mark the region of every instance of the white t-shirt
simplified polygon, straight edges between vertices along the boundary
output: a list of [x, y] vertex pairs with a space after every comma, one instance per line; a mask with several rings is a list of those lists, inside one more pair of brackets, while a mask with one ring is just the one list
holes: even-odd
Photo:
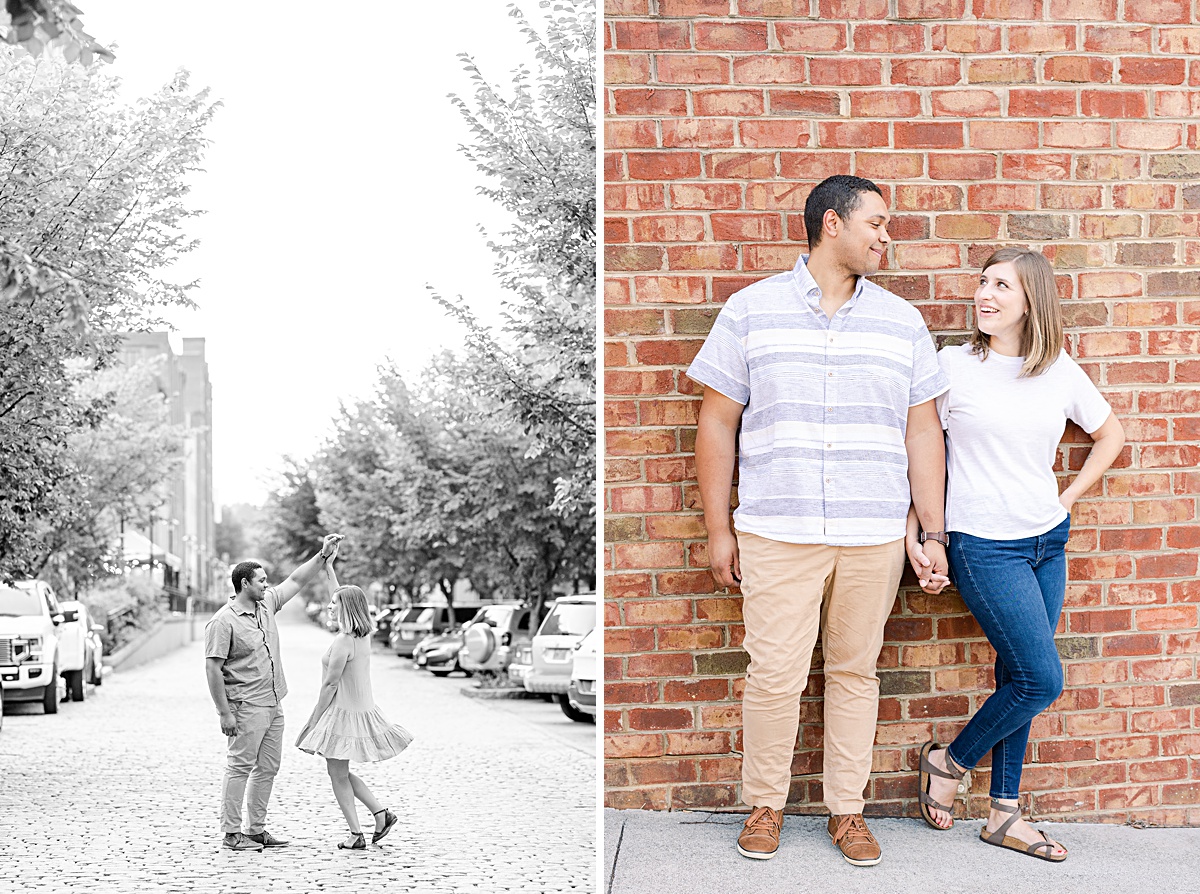
[[1059, 493], [1053, 469], [1057, 449], [1069, 418], [1092, 434], [1107, 420], [1112, 408], [1083, 371], [1064, 350], [1051, 367], [1037, 377], [1018, 377], [1025, 358], [1002, 356], [991, 350], [984, 361], [971, 353], [969, 344], [942, 348], [937, 359], [950, 381], [950, 390], [935, 400], [947, 441], [946, 529], [998, 541], [1041, 535], [1061, 523], [1069, 514], [1059, 502]]

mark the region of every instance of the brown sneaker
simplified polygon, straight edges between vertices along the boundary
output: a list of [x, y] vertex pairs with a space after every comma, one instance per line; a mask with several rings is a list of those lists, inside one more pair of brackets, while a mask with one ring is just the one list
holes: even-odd
[[870, 866], [879, 863], [881, 858], [881, 848], [867, 826], [862, 814], [849, 814], [830, 817], [827, 828], [834, 844], [840, 849], [845, 860], [853, 865], [860, 866]]
[[782, 810], [775, 810], [768, 807], [755, 807], [745, 822], [744, 827], [738, 838], [738, 850], [743, 856], [753, 859], [767, 860], [774, 856], [778, 848], [783, 815]]

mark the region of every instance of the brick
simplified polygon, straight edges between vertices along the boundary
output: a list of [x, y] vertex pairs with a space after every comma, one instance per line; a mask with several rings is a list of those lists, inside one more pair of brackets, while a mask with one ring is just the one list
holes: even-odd
[[774, 115], [836, 116], [841, 114], [841, 100], [837, 92], [826, 90], [789, 90], [777, 89], [768, 91], [770, 113]]
[[1156, 24], [1188, 24], [1191, 20], [1190, 0], [1126, 0], [1124, 20], [1128, 22], [1142, 22]]
[[666, 22], [618, 21], [613, 22], [615, 39], [614, 47], [618, 49], [645, 49], [649, 50], [664, 49], [686, 50], [691, 48], [689, 29], [687, 22]]
[[[937, 214], [935, 225], [935, 233], [938, 238], [961, 240], [993, 240], [998, 237], [1001, 219], [999, 215], [971, 213], [962, 215], [948, 214]], [[963, 293], [963, 298], [967, 297], [967, 293]]]
[[966, 0], [897, 0], [897, 13], [900, 19], [947, 19], [956, 20], [962, 18], [967, 8]]
[[1002, 175], [1005, 179], [1020, 180], [1064, 180], [1071, 178], [1071, 156], [1064, 153], [1031, 154], [1017, 153], [1005, 153], [1002, 165]]
[[683, 210], [727, 210], [741, 208], [742, 198], [742, 185], [735, 183], [673, 183], [668, 185], [668, 193], [672, 208]]
[[1111, 125], [1107, 122], [1070, 121], [1072, 122], [1045, 122], [1044, 127], [1044, 145], [1049, 148], [1067, 148], [1075, 150], [1087, 148], [1103, 148], [1112, 145]]
[[1062, 89], [1013, 89], [1008, 92], [1008, 118], [1033, 118], [1039, 120], [1052, 117], [1073, 117], [1077, 115], [1077, 96], [1075, 91]]
[[704, 218], [697, 215], [652, 215], [633, 219], [633, 237], [636, 242], [692, 242], [701, 240], [704, 236]]
[[701, 174], [700, 153], [687, 152], [629, 152], [627, 156], [630, 178], [637, 180], [650, 180], [654, 181], [697, 177]]
[[1148, 27], [1089, 25], [1084, 28], [1084, 49], [1090, 52], [1108, 55], [1119, 53], [1150, 53], [1152, 48], [1152, 29]]
[[1107, 84], [1113, 80], [1114, 64], [1110, 59], [1093, 56], [1055, 56], [1045, 59], [1043, 72], [1048, 82], [1099, 84]]
[[733, 65], [733, 82], [739, 84], [795, 84], [807, 82], [804, 58], [768, 54], [759, 56], [735, 59]]
[[712, 213], [711, 222], [714, 238], [727, 241], [779, 241], [782, 237], [782, 226], [780, 216], [773, 214], [734, 214]]
[[1142, 176], [1142, 160], [1140, 156], [1128, 154], [1084, 154], [1076, 156], [1076, 175], [1078, 179], [1093, 180], [1136, 180]]
[[1056, 184], [1045, 184], [1040, 189], [1041, 199], [1043, 207], [1049, 209], [1082, 210], [1089, 210], [1101, 207], [1103, 203], [1103, 188], [1099, 186]]
[[[1035, 54], [1072, 51], [1076, 49], [1076, 29], [1074, 25], [1042, 24], [1035, 26], [1014, 25], [1009, 27], [1008, 32], [1009, 52], [1016, 54]], [[1036, 16], [1019, 16], [1023, 18], [1036, 18]], [[1028, 0], [1034, 4], [1037, 0]]]
[[919, 58], [895, 59], [891, 63], [890, 83], [894, 85], [929, 86], [949, 86], [960, 83], [962, 79], [961, 63], [959, 59], [943, 57]]
[[1140, 274], [1122, 271], [1086, 272], [1079, 275], [1080, 298], [1106, 298], [1139, 296], [1143, 294], [1143, 280]]
[[[883, 147], [888, 145], [888, 127], [886, 123], [880, 122], [839, 121], [835, 122], [817, 122], [818, 138], [820, 146], [839, 149], [849, 145], [858, 148]], [[909, 148], [898, 145], [897, 148]]]
[[788, 52], [835, 52], [848, 48], [848, 31], [846, 23], [781, 22], [774, 25], [776, 38], [781, 49]]
[[690, 54], [660, 54], [655, 57], [655, 63], [657, 82], [665, 84], [687, 84], [706, 85], [730, 83], [730, 62], [724, 57], [688, 53]]
[[925, 28], [920, 25], [889, 22], [876, 24], [857, 24], [853, 26], [852, 39], [854, 51], [860, 53], [885, 53], [900, 56], [925, 51]]
[[967, 208], [974, 210], [991, 210], [1010, 211], [1036, 208], [1038, 188], [1035, 184], [976, 184], [968, 187], [967, 196]]
[[888, 14], [888, 0], [818, 0], [818, 11], [820, 19], [829, 20], [845, 19], [858, 20], [866, 20], [885, 19]]
[[765, 97], [761, 90], [695, 90], [692, 95], [695, 115], [702, 116], [726, 116], [743, 117], [761, 115], [765, 112]]
[[895, 206], [898, 211], [959, 211], [963, 209], [964, 194], [961, 187], [952, 185], [899, 185], [895, 192]]
[[903, 90], [871, 91], [855, 91], [850, 94], [850, 113], [852, 117], [909, 118], [921, 115], [921, 95], [914, 91]]
[[[791, 180], [805, 180], [817, 182], [835, 174], [849, 174], [851, 167], [851, 161], [853, 157], [850, 153], [842, 153], [825, 150], [816, 150], [807, 152], [781, 152], [779, 158], [779, 172], [781, 177]], [[811, 188], [807, 183], [800, 186], [789, 184], [790, 189], [801, 191], [806, 198]]]
[[1183, 128], [1180, 124], [1140, 122], [1119, 122], [1116, 126], [1116, 146], [1123, 148], [1153, 150], [1166, 150], [1180, 147], [1183, 142]]
[[1050, 13], [1049, 17], [1053, 20], [1113, 21], [1117, 20], [1117, 0], [1050, 0]]
[[998, 52], [1001, 48], [1001, 30], [991, 25], [983, 24], [946, 24], [934, 26], [931, 33], [933, 51], [945, 50], [952, 53], [971, 54]]
[[1117, 72], [1117, 82], [1124, 84], [1167, 85], [1182, 85], [1186, 78], [1186, 59], [1121, 58]]
[[606, 84], [644, 84], [650, 81], [650, 57], [646, 55], [624, 54], [610, 54], [605, 55], [604, 64], [604, 80]]
[[998, 117], [1001, 113], [1001, 103], [999, 94], [994, 91], [981, 89], [974, 90], [958, 88], [953, 90], [931, 91], [932, 114], [936, 117], [956, 117], [967, 118]]
[[1081, 114], [1085, 117], [1112, 119], [1130, 118], [1139, 119], [1147, 117], [1148, 113], [1146, 93], [1141, 91], [1093, 90], [1082, 90], [1080, 94], [1080, 104]]
[[678, 117], [687, 113], [687, 93], [682, 90], [625, 88], [611, 90], [614, 113], [618, 115], [633, 115], [653, 117]]
[[768, 28], [766, 23], [756, 22], [695, 22], [694, 29], [696, 50], [742, 51], [765, 51], [768, 47]]
[[714, 152], [707, 155], [706, 160], [707, 175], [714, 179], [731, 179], [740, 180], [769, 179], [775, 177], [776, 167], [776, 156], [772, 153], [728, 153]]
[[786, 182], [758, 183], [749, 185], [745, 204], [748, 209], [767, 210], [787, 210], [802, 211], [807, 197], [811, 189], [811, 185]]
[[1150, 177], [1158, 179], [1194, 179], [1200, 176], [1200, 159], [1190, 155], [1174, 154], [1159, 154], [1151, 157], [1150, 162]]
[[694, 728], [694, 717], [691, 709], [679, 708], [636, 708], [628, 710], [630, 729], [639, 730], [681, 730]]
[[1032, 58], [999, 57], [1001, 58], [975, 58], [968, 61], [966, 75], [967, 83], [973, 84], [982, 83], [1036, 83], [1036, 75]]
[[716, 120], [709, 118], [695, 118], [662, 121], [662, 148], [712, 148], [731, 147], [735, 144], [734, 122], [729, 120]]
[[739, 122], [739, 130], [743, 146], [752, 149], [773, 147], [782, 148], [802, 148], [811, 145], [812, 133], [810, 122], [801, 120], [758, 119]]
[[996, 177], [998, 156], [993, 153], [973, 153], [969, 154], [947, 153], [929, 153], [929, 177], [934, 180], [950, 180], [963, 181], [992, 179]]
[[809, 82], [815, 86], [834, 86], [838, 87], [879, 85], [883, 83], [883, 66], [881, 60], [866, 58], [846, 58], [812, 57], [809, 61]]

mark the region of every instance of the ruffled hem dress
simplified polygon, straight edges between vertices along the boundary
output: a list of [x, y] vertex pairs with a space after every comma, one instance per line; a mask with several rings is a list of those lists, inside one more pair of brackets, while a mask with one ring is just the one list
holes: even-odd
[[[298, 748], [308, 753], [327, 758], [352, 760], [358, 762], [376, 762], [392, 758], [402, 752], [413, 740], [413, 734], [400, 725], [390, 723], [374, 703], [369, 670], [370, 648], [369, 636], [353, 640], [352, 655], [348, 660], [333, 701], [307, 734], [296, 743]], [[328, 650], [322, 660], [323, 669], [328, 664], [329, 654]]]

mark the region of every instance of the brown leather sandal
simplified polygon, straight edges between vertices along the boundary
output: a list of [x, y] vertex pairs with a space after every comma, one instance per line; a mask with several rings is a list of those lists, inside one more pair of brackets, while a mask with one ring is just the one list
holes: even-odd
[[[946, 831], [953, 827], [953, 818], [950, 825], [943, 827], [935, 822], [930, 811], [930, 807], [953, 814], [953, 803], [949, 806], [941, 804], [929, 796], [930, 778], [935, 775], [941, 778], [960, 780], [965, 773], [966, 769], [960, 769], [956, 772], [943, 770], [930, 762], [929, 755], [935, 747], [932, 740], [922, 746], [920, 753], [919, 776], [919, 808], [921, 816], [929, 826], [939, 831]], [[953, 763], [947, 756], [947, 763]]]
[[[1062, 847], [1059, 843], [1051, 841], [1041, 830], [1034, 829], [1042, 836], [1043, 841], [1029, 844], [1017, 838], [1007, 836], [1007, 831], [1020, 817], [1020, 809], [1018, 805], [1006, 805], [993, 798], [991, 805], [991, 809], [1010, 815], [994, 832], [988, 833], [985, 825], [980, 834], [980, 838], [986, 843], [1012, 850], [1051, 862], [1063, 862], [1068, 855], [1064, 847], [1064, 853], [1056, 855], [1052, 852], [1055, 846]], [[1044, 853], [1038, 852], [1044, 849]]]

